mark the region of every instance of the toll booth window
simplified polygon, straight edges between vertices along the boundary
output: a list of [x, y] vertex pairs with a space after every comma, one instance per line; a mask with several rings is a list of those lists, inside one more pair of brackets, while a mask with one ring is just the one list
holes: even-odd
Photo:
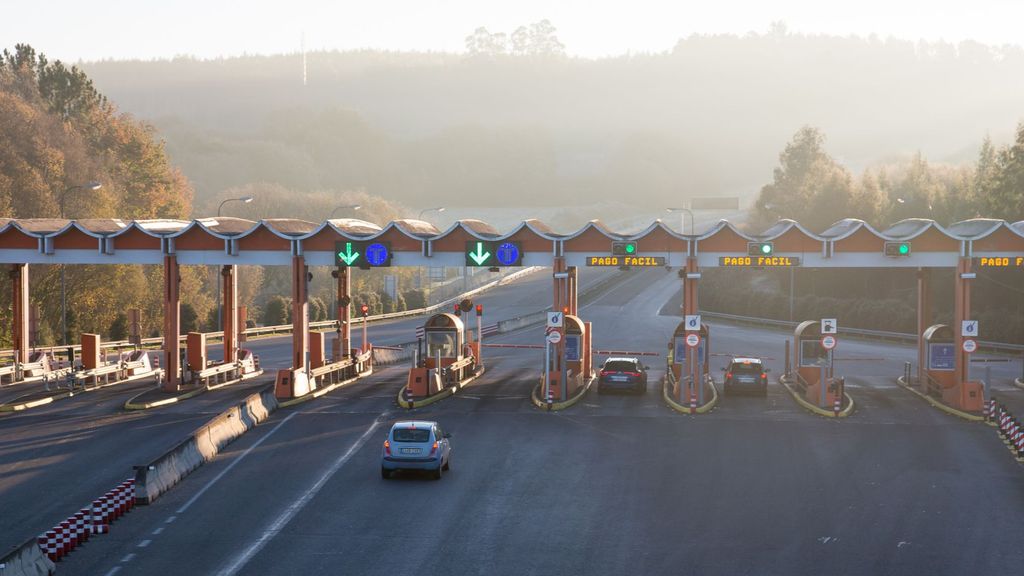
[[685, 337], [676, 337], [675, 340], [674, 363], [679, 364], [685, 363], [687, 346], [686, 348]]
[[442, 357], [455, 357], [455, 334], [448, 332], [434, 332], [426, 334], [427, 346], [427, 353], [429, 357], [435, 357], [439, 355]]
[[801, 345], [800, 366], [807, 367], [826, 365], [829, 363], [829, 352], [823, 348], [818, 340], [802, 340]]

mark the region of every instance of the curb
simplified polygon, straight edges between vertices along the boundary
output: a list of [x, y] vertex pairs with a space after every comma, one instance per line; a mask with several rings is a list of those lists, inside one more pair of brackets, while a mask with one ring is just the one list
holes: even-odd
[[197, 396], [208, 391], [206, 387], [201, 387], [178, 396], [148, 403], [134, 403], [134, 400], [149, 392], [149, 390], [144, 391], [134, 396], [124, 403], [124, 410], [145, 410], [171, 404]]
[[1023, 380], [1019, 378], [1014, 380], [1014, 385], [1019, 388], [1024, 389], [1024, 380]]
[[984, 422], [984, 417], [968, 413], [951, 407], [937, 400], [914, 389], [906, 384], [902, 376], [896, 379], [897, 383], [904, 389], [909, 391], [928, 402], [930, 404], [946, 413], [971, 422]]
[[281, 408], [291, 407], [320, 397], [336, 390], [358, 381], [362, 378], [373, 374], [373, 369], [371, 368], [350, 379], [335, 383], [325, 388], [318, 389], [312, 393], [284, 401], [279, 401], [278, 406]]
[[18, 404], [7, 403], [0, 405], [0, 413], [7, 412], [17, 412], [49, 404], [53, 402], [100, 389], [123, 384], [128, 384], [142, 380], [163, 373], [160, 368], [150, 373], [136, 376], [115, 382], [93, 386], [85, 386], [78, 388], [57, 392], [50, 396], [45, 397]]
[[823, 409], [808, 402], [792, 389], [784, 377], [780, 375], [778, 380], [801, 407], [816, 415], [829, 418], [845, 418], [850, 416], [855, 410], [855, 402], [853, 397], [844, 391], [844, 396], [848, 401], [848, 405], [837, 414], [834, 412]]
[[668, 378], [663, 378], [663, 399], [669, 407], [678, 412], [689, 415], [694, 414], [703, 414], [712, 410], [717, 404], [719, 397], [716, 386], [712, 383], [710, 387], [712, 391], [712, 399], [703, 405], [696, 408], [694, 412], [687, 406], [678, 403], [672, 399], [668, 392]]
[[532, 391], [530, 397], [533, 404], [542, 410], [550, 412], [553, 411], [559, 411], [571, 407], [577, 403], [586, 395], [596, 378], [592, 376], [572, 397], [562, 402], [556, 402], [549, 405], [547, 402], [542, 401], [539, 395], [542, 383], [538, 383]]
[[484, 374], [486, 368], [482, 367], [479, 371], [471, 377], [445, 389], [445, 390], [421, 400], [405, 401], [404, 396], [408, 384], [404, 385], [399, 391], [396, 397], [396, 401], [399, 407], [409, 409], [419, 408], [427, 406], [454, 395], [457, 392]]

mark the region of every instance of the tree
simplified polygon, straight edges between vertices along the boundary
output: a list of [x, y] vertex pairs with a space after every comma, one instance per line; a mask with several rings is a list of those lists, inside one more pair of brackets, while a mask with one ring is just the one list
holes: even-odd
[[200, 330], [198, 314], [190, 303], [181, 303], [180, 308], [180, 329], [183, 335], [191, 332], [196, 332]]
[[851, 177], [846, 169], [837, 163], [823, 150], [824, 136], [817, 128], [806, 126], [798, 131], [779, 157], [780, 165], [774, 169], [773, 183], [763, 186], [755, 205], [756, 219], [761, 226], [767, 225], [781, 218], [791, 218], [814, 230], [820, 230], [848, 215], [852, 199]]
[[1015, 142], [999, 150], [997, 161], [998, 171], [994, 188], [988, 197], [989, 211], [989, 216], [1015, 221], [1024, 218], [1024, 121], [1017, 126]]
[[273, 326], [286, 324], [291, 321], [291, 299], [278, 295], [273, 295], [267, 302], [263, 311], [263, 323], [267, 326]]
[[128, 337], [128, 320], [127, 315], [123, 313], [119, 313], [111, 324], [108, 332], [108, 336], [111, 341], [117, 341], [126, 340]]
[[508, 41], [505, 33], [491, 33], [484, 27], [479, 27], [470, 35], [465, 38], [465, 43], [466, 51], [471, 55], [495, 56], [507, 53], [508, 49]]
[[512, 54], [522, 56], [559, 56], [565, 54], [565, 46], [558, 38], [555, 26], [549, 20], [545, 19], [528, 26], [521, 26], [514, 31], [511, 38], [512, 48]]

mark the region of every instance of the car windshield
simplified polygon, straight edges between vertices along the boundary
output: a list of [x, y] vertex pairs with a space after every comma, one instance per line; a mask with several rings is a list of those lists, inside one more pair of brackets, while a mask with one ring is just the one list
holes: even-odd
[[628, 361], [610, 361], [605, 364], [604, 370], [609, 371], [620, 371], [634, 372], [638, 371], [637, 366], [634, 362]]
[[760, 374], [762, 370], [762, 365], [759, 363], [734, 363], [731, 367], [731, 371], [737, 374]]
[[393, 438], [395, 442], [412, 442], [421, 443], [429, 441], [430, 435], [429, 429], [396, 428], [393, 433]]

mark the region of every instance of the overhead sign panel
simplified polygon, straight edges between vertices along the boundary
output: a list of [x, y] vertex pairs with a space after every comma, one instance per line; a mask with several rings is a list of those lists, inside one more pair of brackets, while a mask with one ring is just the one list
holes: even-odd
[[645, 267], [666, 266], [666, 257], [634, 256], [586, 256], [586, 266], [605, 267], [620, 267], [624, 266], [631, 267]]
[[389, 242], [380, 242], [352, 241], [346, 240], [335, 242], [335, 262], [336, 266], [368, 268], [375, 267], [387, 267], [391, 266], [392, 255]]
[[724, 267], [797, 267], [801, 265], [801, 261], [800, 257], [777, 256], [739, 256], [735, 257], [719, 257], [719, 266]]
[[475, 240], [466, 242], [466, 266], [475, 267], [518, 266], [522, 265], [523, 254], [520, 242], [510, 241], [487, 241]]
[[976, 264], [981, 267], [1006, 268], [1024, 268], [1024, 256], [1017, 256], [1013, 257], [985, 257], [975, 258]]

